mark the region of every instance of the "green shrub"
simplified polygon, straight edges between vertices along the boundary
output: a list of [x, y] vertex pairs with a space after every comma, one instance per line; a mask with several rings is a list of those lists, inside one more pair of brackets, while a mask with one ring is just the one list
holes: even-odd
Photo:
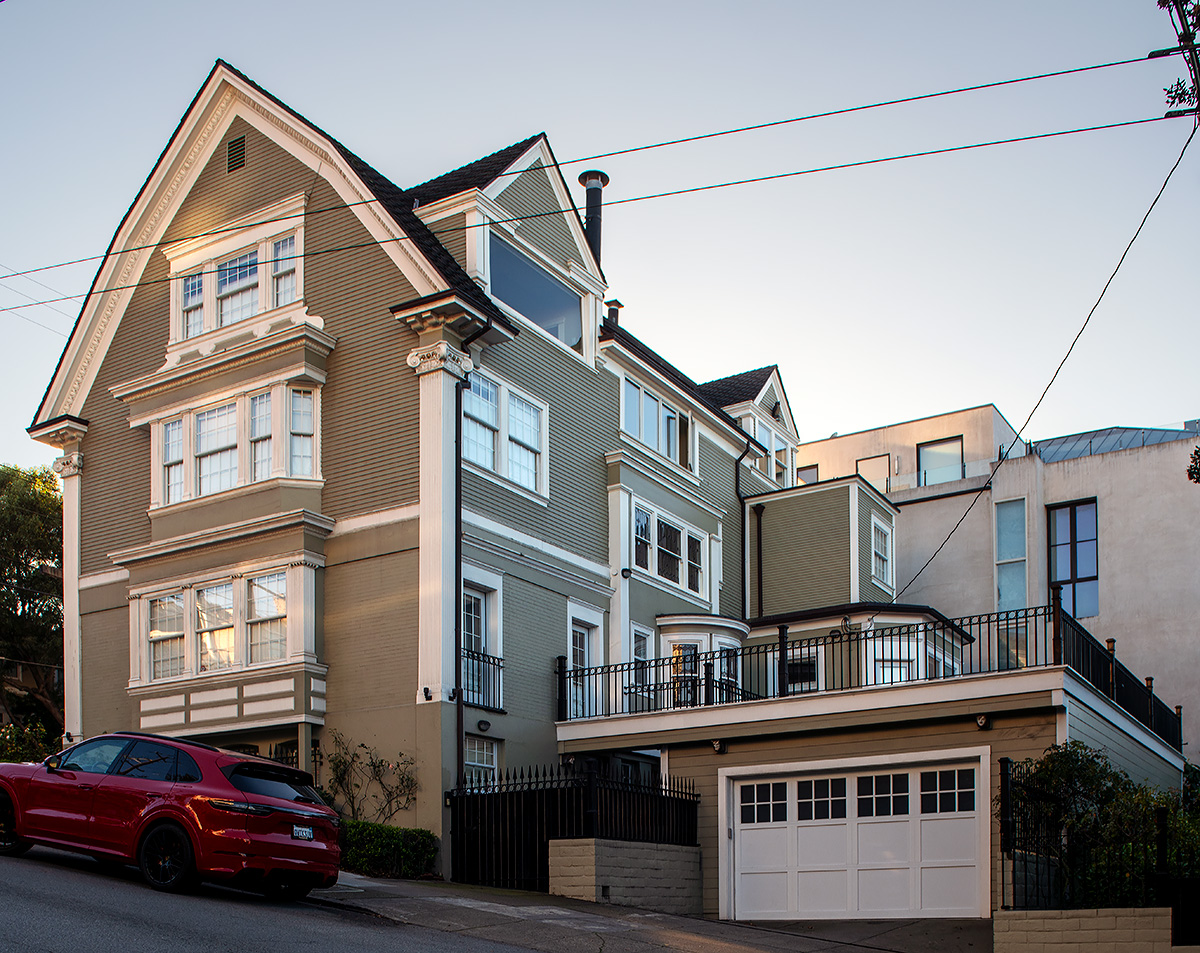
[[20, 762], [41, 761], [58, 748], [46, 736], [45, 730], [40, 724], [32, 723], [24, 727], [9, 723], [0, 728], [0, 762]]
[[376, 877], [418, 877], [431, 872], [438, 848], [437, 838], [429, 830], [400, 828], [369, 822], [348, 820], [343, 822], [344, 838], [341, 865], [344, 870]]

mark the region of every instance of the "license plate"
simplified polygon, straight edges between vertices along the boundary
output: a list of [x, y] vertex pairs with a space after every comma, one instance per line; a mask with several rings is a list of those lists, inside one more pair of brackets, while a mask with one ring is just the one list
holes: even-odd
[[313, 840], [313, 828], [310, 826], [293, 825], [293, 839], [305, 840], [309, 841]]

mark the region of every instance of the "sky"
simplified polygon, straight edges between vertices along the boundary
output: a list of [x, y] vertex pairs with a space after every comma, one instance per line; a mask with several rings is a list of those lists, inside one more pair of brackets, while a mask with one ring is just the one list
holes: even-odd
[[[1048, 72], [1138, 58], [1176, 43], [1170, 20], [1151, 0], [1014, 0], [991, 4], [922, 0], [684, 2], [611, 0], [603, 5], [538, 2], [309, 2], [0, 0], [0, 275], [100, 255], [216, 58], [225, 59], [404, 187], [422, 181], [545, 130], [582, 207], [578, 172], [597, 165], [612, 177], [605, 201], [924, 151], [1163, 116], [1163, 88], [1187, 72], [1178, 56], [802, 122], [579, 164], [572, 160], [618, 149]], [[825, 172], [609, 207], [605, 212], [603, 262], [611, 296], [623, 301], [622, 324], [698, 382], [778, 363], [803, 441], [991, 402], [1020, 429], [1098, 297], [1192, 130], [1192, 119], [1176, 119]], [[1195, 368], [1200, 336], [1195, 287], [1200, 193], [1200, 144], [1194, 142], [1024, 436], [1035, 439], [1109, 426], [1162, 426], [1200, 417]], [[56, 455], [25, 434], [83, 302], [78, 299], [1, 312], [8, 361], [0, 379], [0, 463], [40, 466]], [[94, 261], [0, 281], [0, 308], [85, 293], [98, 264]]]

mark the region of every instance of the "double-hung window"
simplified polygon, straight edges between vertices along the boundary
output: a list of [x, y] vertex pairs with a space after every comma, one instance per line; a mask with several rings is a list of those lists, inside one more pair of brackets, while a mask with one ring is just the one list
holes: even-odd
[[659, 579], [699, 595], [704, 592], [704, 570], [708, 540], [706, 535], [685, 526], [674, 518], [657, 512], [646, 504], [635, 504], [633, 511], [633, 534], [634, 566]]
[[[229, 397], [217, 405], [152, 422], [160, 434], [153, 444], [152, 455], [156, 472], [151, 494], [152, 508], [206, 496], [275, 477], [316, 478], [319, 474], [319, 391], [313, 387], [293, 387], [280, 383], [268, 389]], [[275, 433], [285, 434], [285, 439], [274, 440]]]
[[1050, 584], [1062, 586], [1062, 603], [1064, 610], [1078, 619], [1099, 615], [1098, 582], [1098, 533], [1096, 500], [1048, 508]]
[[891, 589], [893, 585], [892, 528], [877, 517], [872, 516], [872, 580], [885, 588]]
[[254, 250], [237, 256], [217, 265], [217, 327], [223, 327], [250, 317], [258, 312], [259, 292], [258, 251]]
[[518, 392], [508, 384], [476, 371], [469, 375], [469, 386], [463, 389], [463, 460], [501, 477], [518, 486], [543, 496], [547, 494], [546, 445], [548, 408], [527, 395]]
[[1026, 591], [1026, 528], [1024, 499], [1016, 499], [995, 504], [995, 553], [996, 561], [997, 611], [1002, 612], [1024, 608], [1027, 604]]
[[[211, 580], [171, 592], [153, 594], [143, 598], [146, 660], [144, 670], [150, 681], [200, 674], [207, 675], [235, 669], [284, 661], [288, 653], [288, 574], [291, 570], [269, 568], [240, 577]], [[311, 573], [312, 569], [298, 569], [297, 573]]]
[[677, 410], [632, 379], [626, 376], [624, 384], [622, 427], [625, 433], [659, 454], [685, 468], [689, 468], [690, 450], [690, 420], [687, 415]]
[[188, 338], [201, 334], [204, 330], [204, 278], [203, 273], [195, 273], [184, 277], [182, 281], [181, 296], [182, 300], [183, 332], [183, 337]]
[[271, 287], [273, 307], [281, 307], [294, 301], [296, 297], [297, 279], [296, 238], [293, 234], [272, 242], [272, 275]]
[[494, 740], [467, 735], [464, 740], [464, 784], [471, 788], [488, 788], [496, 782], [498, 774], [497, 744]]

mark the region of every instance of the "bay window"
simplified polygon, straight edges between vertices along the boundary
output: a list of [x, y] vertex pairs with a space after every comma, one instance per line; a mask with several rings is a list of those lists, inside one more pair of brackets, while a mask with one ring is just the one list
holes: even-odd
[[199, 646], [199, 668], [201, 672], [214, 671], [231, 667], [233, 663], [234, 646], [233, 583], [224, 583], [196, 590], [196, 633]]
[[[152, 484], [151, 507], [173, 504], [278, 477], [319, 478], [319, 390], [312, 387], [293, 387], [280, 383], [264, 390], [228, 397], [216, 405], [152, 422], [160, 434], [151, 447], [153, 464], [159, 474]], [[286, 433], [286, 441], [274, 441], [274, 432]]]
[[286, 626], [287, 604], [286, 575], [282, 571], [250, 578], [248, 596], [249, 663], [255, 664], [283, 659], [286, 653]]
[[155, 679], [178, 676], [184, 672], [185, 646], [184, 608], [182, 594], [176, 593], [149, 601], [149, 641], [151, 677]]

